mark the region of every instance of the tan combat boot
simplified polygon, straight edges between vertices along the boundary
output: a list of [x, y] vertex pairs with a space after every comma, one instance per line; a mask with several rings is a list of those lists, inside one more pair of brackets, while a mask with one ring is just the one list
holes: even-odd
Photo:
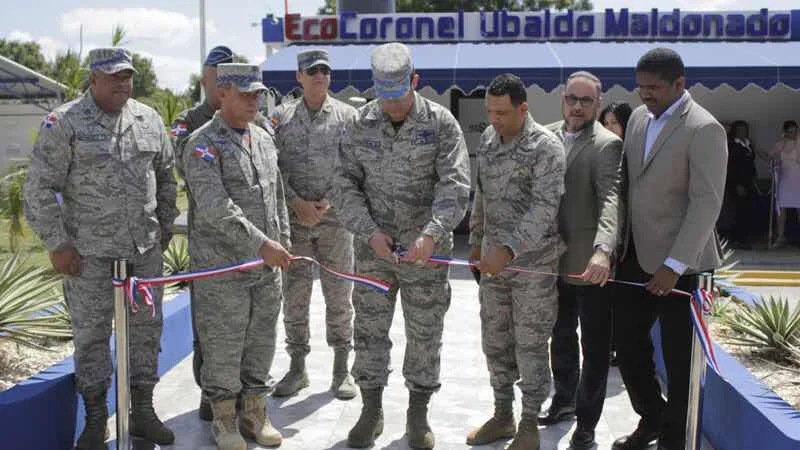
[[409, 406], [407, 412], [407, 423], [406, 428], [408, 444], [412, 449], [433, 449], [435, 445], [435, 436], [429, 425], [427, 418], [428, 409], [428, 405], [432, 392], [412, 391], [409, 394]]
[[376, 438], [382, 434], [384, 423], [382, 404], [382, 399], [383, 387], [373, 389], [361, 389], [362, 399], [363, 404], [360, 416], [357, 422], [348, 434], [347, 446], [353, 448], [366, 448], [373, 445]]
[[536, 416], [529, 416], [523, 413], [516, 435], [507, 450], [540, 450], [540, 437], [538, 427], [538, 421]]
[[349, 372], [348, 365], [348, 361], [349, 351], [337, 350], [334, 355], [333, 374], [331, 386], [331, 390], [336, 398], [342, 400], [348, 400], [353, 398], [357, 395], [355, 382]]
[[235, 398], [226, 400], [214, 401], [211, 404], [213, 419], [211, 425], [211, 432], [219, 450], [246, 450], [246, 443], [237, 429], [236, 424]]
[[134, 385], [131, 389], [132, 409], [130, 417], [130, 435], [137, 437], [142, 438], [150, 442], [162, 445], [171, 445], [175, 440], [175, 436], [172, 430], [165, 426], [155, 413], [153, 406], [153, 395], [154, 385], [148, 384], [146, 385]]
[[252, 440], [261, 445], [270, 447], [279, 446], [282, 442], [282, 435], [272, 425], [267, 414], [266, 399], [264, 395], [254, 394], [242, 394], [242, 410], [240, 415], [239, 426], [240, 431], [245, 438]]
[[513, 438], [516, 433], [516, 427], [513, 415], [513, 401], [509, 399], [495, 400], [495, 411], [493, 416], [479, 428], [469, 433], [466, 442], [469, 445], [485, 445], [499, 440]]

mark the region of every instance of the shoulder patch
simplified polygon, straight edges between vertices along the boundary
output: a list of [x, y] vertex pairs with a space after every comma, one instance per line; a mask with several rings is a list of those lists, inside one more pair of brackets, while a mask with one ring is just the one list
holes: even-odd
[[178, 120], [173, 122], [171, 128], [171, 132], [170, 132], [173, 137], [182, 137], [188, 135], [188, 127], [186, 123]]
[[194, 155], [206, 161], [212, 161], [217, 158], [218, 152], [214, 147], [208, 146], [204, 144], [197, 144], [194, 149]]
[[50, 112], [43, 120], [41, 127], [48, 128], [48, 129], [53, 127], [57, 122], [57, 117], [55, 113], [56, 112]]

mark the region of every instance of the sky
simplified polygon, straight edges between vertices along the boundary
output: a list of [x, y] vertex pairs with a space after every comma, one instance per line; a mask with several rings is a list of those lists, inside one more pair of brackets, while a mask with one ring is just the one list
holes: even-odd
[[[77, 51], [81, 41], [79, 32], [83, 26], [83, 53], [94, 47], [110, 45], [112, 29], [115, 24], [122, 24], [129, 31], [124, 45], [134, 51], [151, 58], [161, 86], [180, 91], [187, 87], [190, 74], [199, 72], [201, 64], [199, 18], [199, 0], [120, 0], [116, 2], [91, 0], [34, 1], [30, 3], [16, 0], [0, 0], [0, 38], [15, 40], [34, 40], [40, 44], [46, 58], [51, 59], [59, 52], [71, 48]], [[265, 49], [261, 39], [261, 19], [268, 14], [284, 15], [284, 0], [206, 0], [206, 36], [207, 48], [222, 44], [245, 56], [253, 63], [261, 63], [265, 57]], [[788, 10], [798, 6], [797, 0], [654, 0], [651, 4], [660, 9], [680, 8], [684, 10], [751, 10], [765, 8], [772, 10]], [[323, 0], [288, 0], [290, 12], [313, 16]], [[634, 2], [618, 0], [592, 0], [596, 10], [627, 7], [637, 11], [642, 7], [630, 7]]]

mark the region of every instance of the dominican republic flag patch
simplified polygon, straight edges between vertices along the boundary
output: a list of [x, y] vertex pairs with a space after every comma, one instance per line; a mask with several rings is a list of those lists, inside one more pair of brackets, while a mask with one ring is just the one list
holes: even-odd
[[57, 122], [57, 118], [55, 114], [55, 113], [50, 112], [44, 119], [42, 123], [42, 127], [47, 128], [52, 128]]
[[171, 135], [174, 137], [182, 137], [188, 135], [188, 128], [186, 124], [181, 122], [175, 122], [171, 128]]
[[194, 149], [194, 155], [201, 158], [206, 161], [213, 161], [216, 157], [218, 153], [216, 149], [203, 144], [197, 144]]

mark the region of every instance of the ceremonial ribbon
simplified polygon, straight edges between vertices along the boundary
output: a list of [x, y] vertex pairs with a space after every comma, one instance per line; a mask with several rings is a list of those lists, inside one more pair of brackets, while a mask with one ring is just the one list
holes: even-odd
[[[139, 308], [134, 299], [137, 292], [141, 294], [145, 303], [151, 310], [151, 316], [155, 317], [154, 297], [150, 287], [173, 283], [186, 282], [218, 276], [226, 273], [243, 271], [253, 269], [264, 265], [263, 258], [256, 258], [245, 262], [191, 272], [183, 272], [165, 276], [142, 278], [131, 276], [124, 280], [112, 279], [113, 287], [123, 287], [132, 312], [137, 313]], [[391, 287], [390, 284], [379, 279], [363, 275], [336, 270], [320, 263], [313, 258], [305, 256], [291, 256], [289, 261], [306, 261], [317, 265], [322, 269], [338, 277], [376, 290], [382, 293], [387, 293]]]
[[[710, 313], [713, 301], [713, 294], [704, 289], [697, 288], [693, 293], [678, 289], [672, 289], [671, 293], [690, 298], [690, 316], [702, 348], [711, 367], [715, 372], [721, 375], [713, 347], [713, 343], [703, 316]], [[458, 266], [477, 267], [479, 262], [472, 260], [440, 256], [434, 256], [428, 259], [428, 263]], [[511, 272], [552, 276], [561, 276], [560, 274], [552, 272], [538, 271], [515, 266], [507, 266], [502, 270]], [[607, 282], [644, 288], [647, 284], [609, 278]], [[580, 275], [570, 273], [567, 277], [579, 279]]]

